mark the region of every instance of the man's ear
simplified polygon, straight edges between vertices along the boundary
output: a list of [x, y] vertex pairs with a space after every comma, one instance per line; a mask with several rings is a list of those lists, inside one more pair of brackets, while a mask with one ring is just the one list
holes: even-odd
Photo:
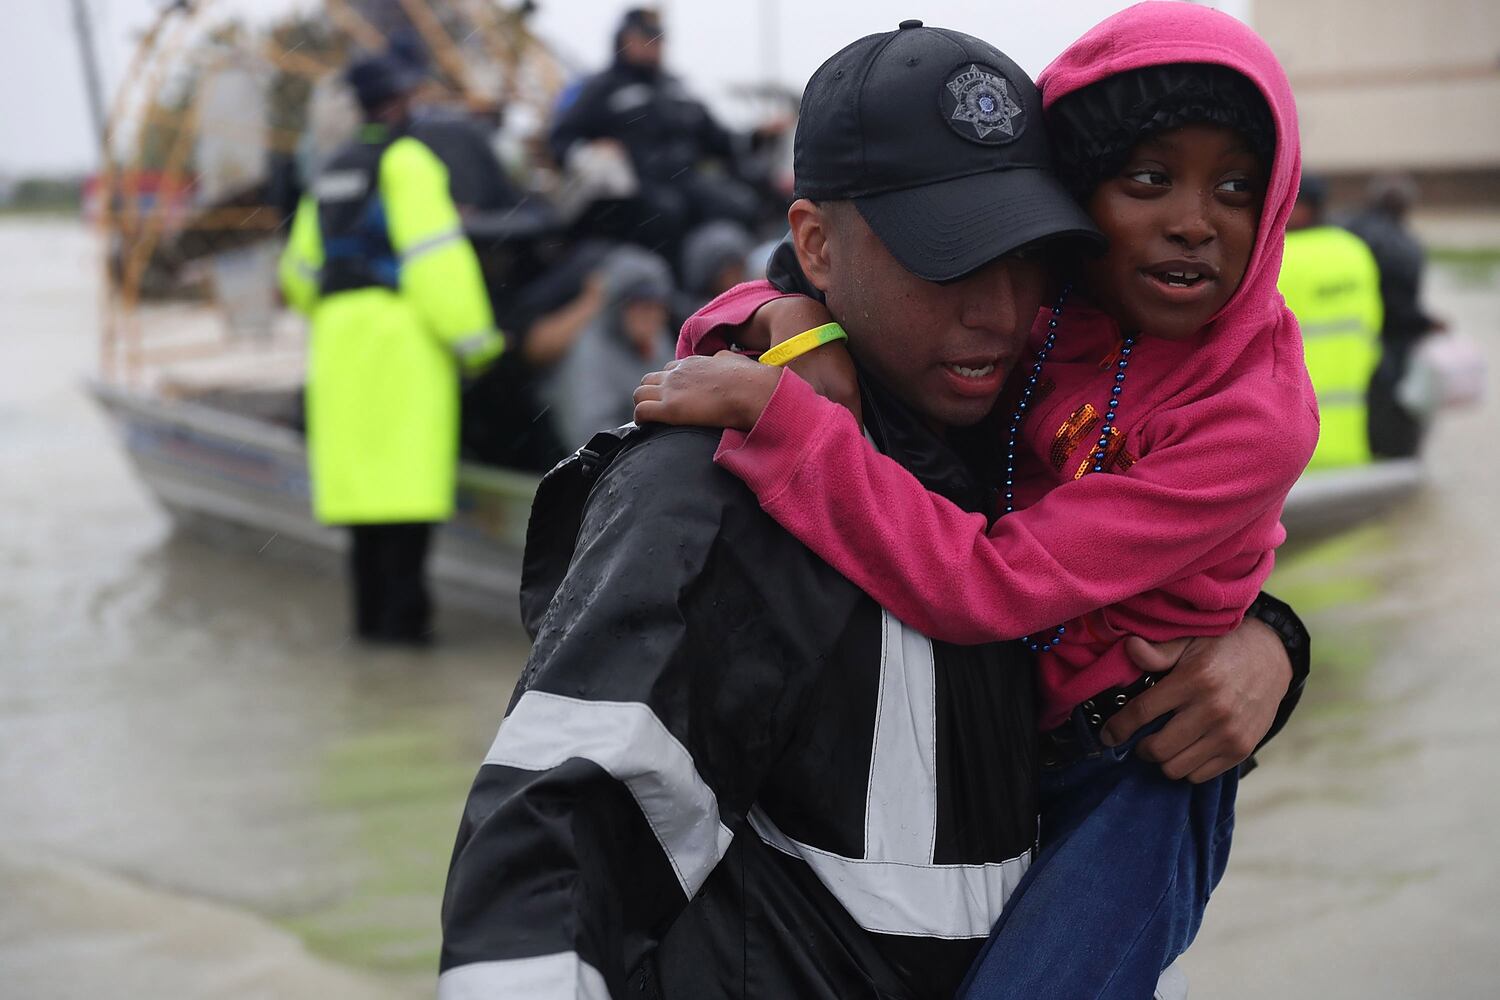
[[826, 210], [808, 199], [798, 199], [789, 206], [787, 217], [795, 251], [802, 271], [808, 282], [820, 291], [827, 292], [831, 270], [831, 220]]

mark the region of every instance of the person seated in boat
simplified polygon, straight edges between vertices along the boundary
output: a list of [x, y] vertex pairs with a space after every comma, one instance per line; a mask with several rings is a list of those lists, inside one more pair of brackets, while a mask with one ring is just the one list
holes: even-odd
[[[595, 213], [591, 235], [636, 242], [677, 261], [684, 237], [695, 226], [714, 219], [729, 219], [748, 227], [757, 223], [761, 199], [754, 187], [739, 175], [742, 158], [754, 142], [785, 131], [785, 123], [771, 122], [745, 137], [728, 131], [663, 65], [665, 29], [658, 11], [645, 7], [627, 10], [616, 33], [612, 66], [585, 81], [558, 111], [549, 131], [549, 144], [557, 164], [567, 171], [573, 163], [613, 150], [627, 160], [636, 191]], [[723, 170], [704, 170], [708, 161], [716, 161]]]
[[499, 103], [473, 102], [455, 106], [447, 89], [437, 85], [428, 45], [419, 32], [405, 29], [392, 33], [386, 53], [419, 80], [432, 81], [435, 100], [421, 100], [425, 90], [419, 91], [408, 126], [409, 132], [430, 148], [448, 169], [450, 193], [462, 216], [511, 210], [525, 203], [546, 206], [546, 199], [520, 189], [509, 177], [492, 143], [503, 109]]
[[[614, 352], [592, 343], [582, 347], [582, 355], [572, 356], [581, 339], [590, 340], [608, 301], [608, 260], [617, 252], [634, 252], [630, 245], [587, 239], [552, 255], [552, 261], [518, 288], [491, 286], [492, 299], [510, 348], [500, 360], [464, 388], [462, 440], [466, 456], [482, 463], [544, 473], [567, 455], [560, 423], [567, 420], [584, 434], [630, 420], [628, 396], [640, 374], [671, 358], [660, 345], [672, 342], [667, 332], [642, 338], [654, 358], [645, 368], [632, 363], [596, 369], [599, 376], [612, 382], [622, 369], [632, 371], [624, 392], [597, 397], [598, 412], [592, 413], [570, 393], [556, 388], [561, 379], [584, 377], [581, 372]], [[749, 240], [735, 224], [720, 222], [707, 225], [689, 239], [697, 242], [698, 255], [685, 265], [688, 274], [704, 282], [702, 298], [685, 298], [683, 292], [673, 292], [670, 329], [719, 292], [743, 279], [743, 250]], [[656, 323], [643, 303], [630, 322], [644, 329]]]
[[1308, 468], [1312, 470], [1340, 468], [1366, 464], [1371, 460], [1366, 399], [1380, 356], [1379, 340], [1383, 311], [1380, 293], [1378, 265], [1368, 246], [1351, 232], [1326, 221], [1327, 186], [1319, 177], [1303, 176], [1289, 221], [1278, 287], [1300, 327], [1308, 370], [1317, 395], [1321, 426], [1318, 444]]
[[594, 432], [631, 420], [631, 394], [641, 375], [671, 359], [671, 323], [662, 316], [661, 295], [673, 295], [671, 275], [659, 257], [632, 245], [587, 241], [573, 248], [557, 266], [498, 304], [510, 348], [498, 362], [464, 388], [462, 439], [466, 456], [481, 463], [545, 473]]
[[[1002, 407], [1003, 515], [993, 522], [933, 491], [870, 443], [854, 417], [794, 375], [728, 352], [648, 376], [638, 393], [637, 420], [732, 427], [715, 460], [754, 489], [765, 510], [903, 622], [947, 643], [1024, 639], [1037, 656], [1043, 755], [1041, 851], [1037, 873], [1007, 909], [964, 995], [972, 998], [1149, 997], [1161, 974], [1191, 942], [1227, 860], [1238, 776], [1232, 760], [1192, 751], [1161, 769], [1155, 758], [1177, 741], [1164, 717], [1119, 740], [1100, 738], [1103, 721], [1154, 683], [1126, 650], [1132, 634], [1163, 642], [1238, 627], [1272, 569], [1285, 497], [1314, 452], [1319, 422], [1296, 323], [1274, 287], [1299, 173], [1299, 142], [1290, 85], [1268, 46], [1244, 24], [1218, 11], [1174, 3], [1143, 3], [1105, 20], [1058, 57], [1040, 76], [1062, 179], [1110, 241], [1108, 251], [1065, 276], [1054, 306], [1037, 314], [1026, 361], [979, 340], [936, 361], [928, 377], [986, 404], [1017, 362], [1024, 374]], [[790, 209], [798, 261], [828, 305], [819, 322], [901, 310], [900, 288], [870, 283], [848, 297], [828, 279], [836, 266], [825, 233], [852, 225], [898, 248], [915, 219], [858, 199], [851, 205], [815, 197]], [[729, 294], [683, 331], [688, 342], [777, 294], [764, 284]], [[1011, 114], [981, 106], [958, 112], [1000, 138]], [[955, 80], [964, 94], [985, 92], [973, 73]], [[1132, 752], [1150, 739], [1150, 756]]]
[[496, 315], [507, 334], [508, 349], [498, 362], [464, 388], [462, 440], [466, 457], [482, 463], [533, 472], [545, 472], [568, 455], [544, 399], [544, 387], [550, 372], [569, 352], [601, 311], [604, 297], [603, 262], [620, 245], [589, 239], [543, 258], [540, 254], [530, 260], [541, 267], [521, 286], [490, 287]]
[[279, 271], [286, 301], [310, 319], [306, 405], [308, 449], [314, 511], [320, 522], [350, 527], [354, 631], [363, 640], [424, 646], [431, 638], [431, 602], [425, 585], [425, 563], [433, 526], [453, 514], [458, 453], [460, 377], [480, 372], [501, 354], [505, 342], [496, 328], [475, 252], [463, 234], [444, 166], [430, 148], [406, 132], [415, 78], [390, 55], [357, 60], [346, 73], [365, 117], [357, 138], [332, 157], [299, 205]]
[[[711, 464], [719, 434], [657, 425], [601, 434], [542, 481], [529, 526], [521, 611], [536, 644], [465, 807], [444, 898], [440, 998], [631, 997], [762, 1000], [949, 999], [1029, 865], [1036, 837], [1037, 746], [1031, 654], [1019, 642], [958, 646], [931, 640], [854, 586], [764, 514], [744, 485]], [[985, 419], [1000, 391], [999, 378], [972, 385], [945, 375], [949, 361], [1019, 350], [1043, 297], [1045, 267], [1026, 245], [1098, 243], [1097, 232], [1047, 169], [1049, 143], [1038, 90], [1010, 58], [977, 38], [908, 21], [899, 30], [860, 39], [829, 58], [808, 83], [795, 156], [798, 192], [829, 203], [866, 197], [901, 221], [878, 238], [852, 205], [827, 228], [804, 200], [793, 217], [799, 255], [825, 257], [828, 300], [851, 303], [875, 289], [884, 308], [854, 308], [844, 319], [871, 437], [885, 453], [968, 511], [989, 510], [999, 476]], [[1304, 669], [1306, 636], [1286, 609], [1267, 600], [1256, 608], [1285, 628], [1286, 646], [1258, 621], [1192, 648], [1141, 703], [1178, 708], [1178, 732], [1227, 767], [1266, 733], [1289, 682], [1288, 650]], [[1224, 699], [1234, 707], [1227, 726], [1204, 726], [1205, 708]], [[980, 113], [948, 123], [931, 111], [940, 103]], [[987, 143], [1004, 118], [1014, 141]], [[1061, 910], [1056, 932], [1072, 933]]]
[[565, 448], [577, 448], [596, 432], [631, 422], [634, 390], [645, 373], [658, 368], [672, 360], [674, 341], [669, 314], [676, 292], [669, 266], [661, 257], [635, 246], [624, 245], [609, 251], [586, 293], [596, 298], [596, 310], [574, 341], [542, 376], [540, 396]]

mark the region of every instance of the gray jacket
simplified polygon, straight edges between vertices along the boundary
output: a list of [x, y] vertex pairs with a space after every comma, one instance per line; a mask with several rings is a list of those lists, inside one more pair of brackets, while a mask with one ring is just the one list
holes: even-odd
[[674, 358], [674, 344], [665, 330], [655, 353], [644, 359], [621, 331], [622, 314], [628, 301], [644, 297], [669, 302], [674, 289], [670, 269], [658, 255], [633, 247], [621, 247], [604, 260], [605, 300], [599, 314], [583, 331], [569, 352], [544, 378], [541, 394], [563, 445], [570, 450], [581, 446], [596, 432], [631, 422], [633, 415], [633, 393], [644, 374], [661, 368]]

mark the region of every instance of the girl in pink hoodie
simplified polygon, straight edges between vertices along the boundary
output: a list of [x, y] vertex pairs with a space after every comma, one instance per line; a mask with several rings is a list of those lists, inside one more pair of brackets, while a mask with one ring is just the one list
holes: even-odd
[[[672, 382], [672, 375], [649, 377], [636, 417], [674, 422], [716, 413], [727, 427], [745, 412], [759, 413], [748, 435], [728, 429], [716, 460], [752, 487], [767, 512], [904, 622], [935, 638], [965, 644], [1023, 637], [1038, 655], [1044, 769], [1041, 853], [996, 930], [964, 994], [975, 997], [1150, 997], [1159, 973], [1190, 943], [1227, 855], [1237, 772], [1207, 760], [1177, 783], [1130, 751], [1160, 720], [1113, 749], [1098, 740], [1103, 720], [1151, 683], [1124, 652], [1129, 634], [1156, 641], [1228, 632], [1238, 624], [1272, 568], [1282, 504], [1316, 444], [1317, 418], [1296, 323], [1274, 288], [1301, 165], [1294, 107], [1287, 78], [1263, 40], [1228, 15], [1184, 3], [1142, 3], [1102, 22], [1060, 56], [1039, 78], [1062, 176], [1111, 241], [1107, 255], [1086, 265], [1032, 330], [1030, 362], [1015, 371], [1001, 408], [1007, 471], [997, 520], [964, 513], [867, 445], [853, 416], [784, 371], [767, 398], [744, 377]], [[727, 326], [742, 323], [777, 292], [759, 282], [726, 293], [686, 324], [679, 354], [712, 352]]]

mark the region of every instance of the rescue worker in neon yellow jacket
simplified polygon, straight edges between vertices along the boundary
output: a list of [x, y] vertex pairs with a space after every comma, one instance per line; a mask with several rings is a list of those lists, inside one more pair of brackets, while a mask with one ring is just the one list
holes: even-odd
[[415, 78], [398, 60], [382, 55], [354, 63], [347, 73], [366, 118], [357, 139], [331, 159], [299, 206], [279, 272], [286, 301], [311, 320], [305, 410], [314, 511], [320, 522], [352, 528], [351, 560], [356, 632], [368, 640], [423, 645], [430, 636], [431, 607], [422, 573], [433, 526], [453, 513], [458, 446], [460, 380], [490, 364], [503, 350], [474, 250], [464, 237], [444, 166], [427, 146], [404, 132]]
[[1278, 288], [1298, 320], [1303, 339], [1307, 367], [1317, 395], [1320, 414], [1320, 436], [1309, 470], [1355, 466], [1372, 461], [1367, 423], [1367, 394], [1380, 357], [1380, 333], [1383, 311], [1376, 260], [1363, 240], [1343, 228], [1324, 223], [1325, 186], [1317, 178], [1304, 177], [1288, 228]]

